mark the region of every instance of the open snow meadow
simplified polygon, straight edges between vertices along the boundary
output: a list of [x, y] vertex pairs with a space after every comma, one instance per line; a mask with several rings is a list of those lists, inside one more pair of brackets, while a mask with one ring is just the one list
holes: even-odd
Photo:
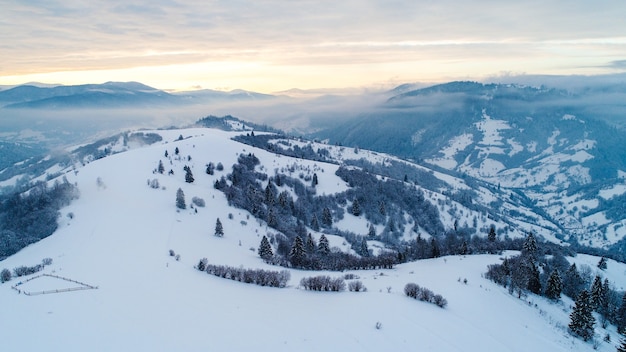
[[[81, 196], [62, 209], [57, 231], [0, 262], [0, 269], [39, 264], [45, 257], [53, 260], [42, 271], [0, 284], [0, 351], [432, 351], [614, 351], [621, 338], [613, 324], [604, 329], [596, 322], [594, 340], [585, 342], [571, 335], [567, 330], [574, 301], [564, 296], [557, 303], [533, 294], [519, 296], [483, 277], [488, 266], [516, 253], [447, 256], [399, 264], [390, 269], [331, 271], [309, 271], [270, 265], [259, 258], [258, 249], [263, 236], [276, 231], [242, 209], [231, 207], [224, 193], [214, 188], [215, 181], [228, 174], [240, 155], [252, 153], [260, 160], [260, 167], [266, 174], [298, 164], [301, 170], [315, 170], [319, 181], [317, 194], [333, 194], [350, 188], [336, 173], [339, 165], [279, 155], [231, 140], [240, 133], [201, 128], [175, 130], [140, 131], [162, 135], [162, 141], [150, 145], [116, 142], [109, 147], [118, 153], [83, 164], [79, 162], [62, 170], [62, 176], [78, 187]], [[291, 277], [284, 288], [264, 287], [210, 275], [195, 268], [203, 257], [209, 264], [247, 269], [288, 270]], [[614, 289], [623, 291], [626, 286], [626, 265], [610, 260], [603, 272], [596, 267], [599, 258], [582, 254], [568, 260], [608, 279]], [[319, 292], [307, 290], [299, 284], [302, 278], [321, 275], [345, 279], [346, 283], [361, 281], [366, 291]], [[415, 283], [445, 297], [448, 304], [443, 308], [405, 296], [405, 284]], [[354, 216], [336, 223], [337, 228], [367, 230], [367, 220]], [[327, 234], [331, 249], [348, 252], [353, 251], [342, 237]], [[176, 207], [176, 193], [179, 188], [185, 193], [186, 209]], [[208, 162], [225, 166], [211, 175], [205, 172]], [[184, 165], [193, 170], [194, 183], [185, 182]], [[368, 240], [373, 251], [384, 251], [382, 242]], [[223, 237], [214, 236], [217, 218], [223, 226]], [[322, 233], [307, 228], [317, 242]], [[156, 172], [160, 160], [166, 172]], [[191, 202], [194, 197], [205, 202]]]

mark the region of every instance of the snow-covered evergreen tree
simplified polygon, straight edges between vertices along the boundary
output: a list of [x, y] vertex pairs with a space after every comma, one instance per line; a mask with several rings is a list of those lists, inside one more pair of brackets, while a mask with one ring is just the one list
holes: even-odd
[[186, 173], [185, 177], [185, 181], [188, 183], [193, 183], [195, 179], [194, 178], [190, 167], [186, 165], [185, 164], [184, 169]]
[[593, 309], [591, 303], [589, 291], [583, 290], [576, 299], [574, 308], [570, 316], [570, 322], [568, 326], [571, 333], [582, 338], [586, 341], [592, 338], [594, 334], [594, 329], [595, 319], [592, 313]]
[[361, 243], [359, 254], [364, 257], [369, 257], [370, 255], [369, 249], [367, 243], [367, 242], [364, 238]]
[[273, 256], [273, 251], [269, 241], [266, 236], [263, 236], [260, 245], [258, 249], [258, 253], [261, 258], [266, 261], [270, 260]]
[[159, 160], [158, 168], [157, 169], [158, 173], [162, 174], [166, 171], [165, 170], [164, 166], [161, 160]]
[[314, 214], [312, 218], [310, 226], [315, 231], [319, 231], [320, 229], [319, 222], [317, 216]]
[[317, 250], [317, 245], [314, 239], [313, 238], [311, 233], [308, 233], [307, 237], [306, 238], [305, 248], [307, 253], [311, 255], [311, 254], [315, 254], [316, 248]]
[[487, 237], [489, 242], [495, 242], [497, 238], [496, 232], [495, 230], [495, 226], [492, 225], [490, 228], [489, 232]]
[[185, 195], [184, 194], [183, 190], [180, 188], [178, 188], [176, 195], [176, 207], [180, 209], [186, 209]]
[[617, 322], [617, 331], [622, 334], [626, 334], [626, 292], [622, 297], [621, 304], [619, 308], [618, 308], [616, 320]]
[[529, 256], [533, 261], [536, 260], [538, 248], [535, 237], [532, 233], [529, 233], [525, 240], [523, 244], [522, 251], [522, 255], [527, 256]]
[[327, 227], [331, 227], [333, 222], [332, 215], [329, 208], [328, 207], [324, 207], [323, 209], [322, 216], [322, 223]]
[[600, 307], [604, 306], [604, 302], [605, 296], [603, 288], [602, 280], [599, 275], [596, 275], [593, 283], [591, 289], [591, 305], [594, 310], [596, 310]]
[[361, 214], [361, 208], [357, 198], [355, 198], [352, 204], [350, 211], [354, 216], [360, 216]]
[[223, 225], [222, 224], [219, 218], [217, 218], [215, 228], [215, 236], [219, 237], [223, 237], [224, 235]]
[[562, 288], [562, 281], [557, 269], [556, 269], [551, 272], [546, 285], [545, 296], [550, 299], [555, 300], [560, 299]]
[[374, 224], [370, 224], [368, 231], [368, 237], [370, 238], [374, 238], [376, 235], [376, 231], [374, 226], [372, 225]]
[[528, 290], [533, 293], [536, 294], [540, 294], [541, 292], [541, 285], [539, 275], [539, 271], [537, 267], [534, 263], [529, 263], [528, 272]]
[[330, 247], [329, 242], [325, 235], [323, 234], [322, 233], [319, 240], [317, 252], [322, 255], [328, 255], [330, 252]]
[[607, 268], [607, 261], [606, 257], [602, 257], [596, 266], [602, 270], [608, 269]]
[[303, 242], [301, 236], [296, 236], [293, 245], [289, 254], [289, 260], [293, 267], [299, 267], [303, 264], [306, 255]]

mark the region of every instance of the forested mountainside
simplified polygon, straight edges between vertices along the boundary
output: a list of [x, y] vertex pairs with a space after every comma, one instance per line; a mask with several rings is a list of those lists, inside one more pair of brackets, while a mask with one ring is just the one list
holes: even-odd
[[315, 137], [348, 146], [357, 146], [393, 154], [441, 170], [449, 170], [460, 176], [466, 175], [521, 194], [540, 212], [546, 214], [565, 233], [569, 234], [585, 245], [608, 246], [619, 243], [626, 233], [626, 214], [619, 205], [625, 195], [626, 148], [621, 129], [606, 122], [610, 114], [599, 108], [597, 113], [586, 102], [600, 93], [587, 91], [574, 93], [561, 89], [498, 84], [484, 84], [472, 82], [454, 82], [411, 91], [392, 96], [384, 107], [336, 127], [316, 133]]

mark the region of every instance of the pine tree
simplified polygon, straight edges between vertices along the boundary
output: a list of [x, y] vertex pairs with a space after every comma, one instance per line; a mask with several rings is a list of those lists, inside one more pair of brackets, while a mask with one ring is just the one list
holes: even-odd
[[591, 298], [590, 300], [592, 308], [595, 310], [604, 305], [604, 300], [605, 294], [604, 296], [602, 281], [599, 275], [596, 275], [593, 283], [591, 289]]
[[273, 253], [272, 248], [266, 236], [263, 236], [260, 245], [258, 249], [258, 253], [261, 258], [266, 261], [268, 261], [273, 257]]
[[185, 177], [185, 181], [188, 183], [193, 183], [195, 179], [194, 178], [190, 167], [186, 165], [185, 164], [184, 169], [186, 173]]
[[313, 229], [315, 231], [319, 231], [320, 229], [319, 222], [317, 216], [314, 214], [310, 225], [312, 230]]
[[459, 254], [463, 255], [467, 255], [469, 251], [467, 241], [465, 240], [464, 239], [459, 249]]
[[314, 187], [318, 185], [318, 177], [316, 173], [314, 173], [312, 179], [312, 187]]
[[529, 233], [524, 242], [522, 249], [522, 254], [525, 256], [530, 256], [533, 260], [533, 262], [536, 258], [538, 248], [537, 245], [534, 235], [531, 233]]
[[626, 334], [626, 292], [622, 297], [621, 304], [617, 312], [616, 320], [617, 322], [617, 329], [618, 333], [622, 334]]
[[166, 149], [164, 154], [165, 158], [168, 158], [168, 154], [169, 155], [167, 150]]
[[540, 294], [541, 292], [541, 285], [539, 275], [539, 271], [537, 267], [534, 263], [530, 263], [529, 265], [528, 280], [528, 285], [527, 287], [529, 291], [535, 294]]
[[608, 269], [607, 268], [607, 261], [606, 257], [602, 257], [596, 266], [602, 270]]
[[314, 254], [317, 248], [317, 245], [311, 234], [312, 233], [308, 233], [306, 240], [305, 248], [307, 253], [312, 254]]
[[215, 236], [219, 237], [223, 237], [224, 235], [223, 225], [222, 224], [219, 218], [217, 218], [215, 228]]
[[361, 211], [360, 204], [359, 205], [358, 199], [355, 198], [352, 204], [350, 212], [355, 216], [357, 216], [357, 217], [361, 215]]
[[592, 309], [589, 292], [585, 290], [583, 290], [576, 300], [574, 308], [570, 316], [570, 322], [568, 326], [571, 333], [580, 337], [585, 341], [586, 341], [592, 338], [594, 334], [594, 329], [595, 319], [592, 313]]
[[386, 210], [384, 201], [380, 201], [382, 202], [379, 202], [379, 213], [384, 216], [386, 216]]
[[488, 235], [488, 241], [491, 242], [495, 242], [497, 238], [496, 231], [495, 232], [495, 227], [492, 225], [490, 228]]
[[186, 209], [185, 196], [183, 191], [180, 187], [177, 191], [176, 196], [176, 207], [180, 209]]
[[578, 271], [575, 263], [573, 263], [568, 269], [565, 273], [563, 283], [563, 293], [570, 297], [574, 299], [577, 297], [580, 292], [583, 282], [581, 277]]
[[548, 279], [545, 294], [547, 298], [554, 300], [559, 300], [561, 295], [562, 287], [562, 282], [557, 269], [553, 270]]
[[293, 267], [299, 267], [303, 265], [304, 261], [306, 255], [303, 242], [301, 236], [296, 236], [293, 245], [289, 254], [289, 260]]
[[165, 170], [164, 166], [161, 160], [159, 160], [158, 169], [157, 168], [158, 173], [162, 174], [166, 171]]
[[441, 252], [438, 244], [434, 237], [431, 240], [431, 258], [436, 258], [440, 256], [441, 254]]
[[265, 203], [269, 206], [271, 206], [275, 204], [275, 198], [273, 190], [271, 186], [271, 182], [268, 182], [268, 183], [265, 189]]
[[318, 245], [318, 253], [322, 255], [328, 255], [330, 252], [330, 247], [329, 242], [325, 235], [323, 233], [320, 237]]
[[373, 225], [374, 224], [370, 224], [368, 232], [368, 237], [371, 239], [375, 237], [376, 235], [376, 231]]
[[275, 214], [274, 208], [270, 208], [267, 217], [267, 225], [273, 228], [277, 228], [278, 226], [278, 219], [276, 215]]
[[323, 209], [322, 216], [322, 223], [327, 227], [331, 227], [333, 222], [332, 215], [329, 208], [328, 207], [324, 207]]
[[179, 155], [179, 151], [180, 152], [178, 147], [176, 147], [175, 150], [175, 155]]
[[369, 257], [370, 255], [369, 249], [368, 247], [367, 242], [364, 238], [361, 243], [360, 252], [359, 254], [364, 257]]

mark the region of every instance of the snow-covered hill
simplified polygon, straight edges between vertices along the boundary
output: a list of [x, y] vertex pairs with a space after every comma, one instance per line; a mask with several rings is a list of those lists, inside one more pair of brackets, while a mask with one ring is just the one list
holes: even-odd
[[[193, 268], [205, 256], [210, 264], [281, 270], [262, 261], [256, 252], [262, 236], [275, 231], [243, 210], [230, 207], [225, 195], [213, 187], [215, 181], [226, 175], [242, 154], [254, 153], [261, 162], [258, 170], [315, 170], [319, 179], [318, 194], [333, 194], [351, 187], [335, 174], [338, 164], [298, 159], [261, 150], [229, 139], [241, 133], [199, 128], [181, 130], [141, 131], [161, 135], [163, 140], [148, 145], [113, 139], [107, 147], [119, 152], [96, 160], [84, 159], [57, 172], [79, 187], [82, 196], [61, 210], [60, 228], [51, 236], [0, 262], [0, 269], [39, 264], [44, 257], [53, 259], [42, 272], [0, 284], [0, 302], [4, 302], [0, 322], [0, 346], [7, 351], [33, 350], [96, 351], [204, 351], [208, 350], [317, 351], [323, 350], [398, 351], [430, 350], [435, 351], [592, 351], [594, 344], [574, 338], [566, 332], [572, 301], [564, 297], [559, 304], [531, 295], [521, 300], [482, 277], [488, 264], [501, 262], [499, 255], [451, 256], [396, 265], [395, 269], [352, 271], [367, 288], [367, 292], [311, 292], [299, 287], [300, 278], [322, 274], [342, 278], [347, 272], [318, 272], [289, 269], [292, 276], [286, 288], [261, 287], [211, 276]], [[449, 301], [445, 309], [405, 297], [403, 287], [411, 281], [442, 295]], [[329, 148], [331, 156], [335, 158], [391, 162], [390, 157], [362, 150], [335, 148]], [[607, 272], [601, 272], [617, 289], [626, 287], [626, 265], [609, 260]], [[619, 339], [612, 325], [606, 330], [596, 327], [597, 350], [613, 352]], [[426, 190], [428, 199], [442, 207], [441, 215], [453, 208], [465, 214], [473, 212], [457, 203], [446, 203], [442, 193]], [[189, 206], [193, 197], [202, 198], [207, 205], [176, 209], [176, 189], [182, 188]], [[366, 230], [367, 222], [359, 217], [346, 217], [335, 226]], [[23, 293], [87, 286], [98, 288], [30, 296]], [[342, 238], [328, 235], [332, 246], [344, 251], [351, 250]], [[598, 258], [579, 255], [569, 260], [595, 267]], [[208, 163], [223, 163], [225, 169], [209, 176], [203, 171]], [[436, 175], [448, 182], [446, 187], [466, 187], [462, 181], [440, 173]], [[196, 179], [193, 183], [185, 182], [184, 164], [190, 167]], [[224, 237], [213, 236], [218, 217], [224, 226]], [[27, 280], [42, 273], [78, 281], [74, 283], [48, 276]], [[156, 172], [160, 159], [172, 174]], [[446, 227], [451, 227], [452, 217], [442, 216]], [[485, 217], [480, 226], [498, 223]], [[148, 186], [154, 178], [158, 181], [158, 189]], [[613, 342], [601, 341], [608, 332]], [[309, 229], [318, 240], [321, 233]], [[170, 250], [180, 257], [170, 256]]]

